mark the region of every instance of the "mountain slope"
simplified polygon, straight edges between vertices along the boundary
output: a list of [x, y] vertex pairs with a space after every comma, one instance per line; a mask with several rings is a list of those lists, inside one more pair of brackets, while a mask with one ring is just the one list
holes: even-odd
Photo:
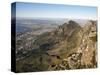
[[96, 53], [97, 34], [96, 27], [96, 21], [90, 21], [83, 27], [82, 27], [77, 23], [71, 20], [67, 23], [63, 23], [65, 24], [61, 25], [56, 29], [50, 32], [47, 32], [40, 35], [37, 38], [34, 42], [33, 45], [33, 50], [32, 50], [25, 54], [23, 59], [18, 60], [16, 63], [17, 67], [16, 65], [17, 72], [36, 71], [56, 70], [72, 69], [87, 68], [93, 68], [97, 66]]

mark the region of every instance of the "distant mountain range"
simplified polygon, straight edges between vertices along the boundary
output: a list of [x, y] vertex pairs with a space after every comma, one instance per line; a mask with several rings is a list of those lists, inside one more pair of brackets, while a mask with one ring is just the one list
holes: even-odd
[[[63, 25], [61, 24], [66, 23], [70, 20], [68, 19], [59, 19], [61, 18], [57, 19], [47, 18], [33, 19], [23, 19], [20, 18], [16, 19], [16, 31], [19, 32], [23, 32], [30, 31], [35, 29], [36, 31], [36, 29], [46, 27], [43, 29], [49, 28], [53, 28], [53, 29], [59, 25]], [[72, 20], [76, 22], [80, 24], [78, 25], [84, 26], [88, 21], [88, 20], [74, 19]]]

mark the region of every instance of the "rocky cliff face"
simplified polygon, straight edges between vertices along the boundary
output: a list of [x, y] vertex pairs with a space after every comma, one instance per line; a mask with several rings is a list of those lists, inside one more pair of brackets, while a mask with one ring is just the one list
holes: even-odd
[[[77, 23], [71, 20], [67, 23], [65, 23], [57, 28], [58, 29], [51, 31], [53, 32], [48, 32], [41, 35], [34, 41], [33, 46], [36, 48], [28, 53], [31, 55], [21, 60], [17, 61], [16, 65], [18, 66], [17, 69], [17, 71], [29, 71], [30, 68], [33, 71], [37, 71], [54, 70], [61, 70], [68, 69], [91, 68], [95, 68], [97, 65], [97, 53], [96, 49], [97, 43], [97, 31], [96, 27], [97, 27], [96, 21], [90, 21], [85, 25], [82, 27]], [[29, 68], [28, 64], [32, 66]], [[27, 67], [26, 65], [24, 64], [27, 64]], [[24, 68], [23, 70], [21, 69]], [[24, 67], [26, 66], [26, 68]]]
[[[66, 41], [65, 39], [66, 43], [66, 48], [69, 52], [66, 54], [66, 58], [63, 58], [61, 63], [59, 64], [61, 65], [55, 66], [60, 68], [58, 69], [71, 69], [86, 68], [93, 68], [97, 66], [97, 53], [96, 48], [97, 40], [97, 36], [96, 21], [90, 21], [83, 27], [78, 26], [78, 28], [74, 23], [72, 24], [76, 26], [77, 27], [71, 27], [74, 29], [71, 29], [67, 27], [69, 29], [66, 29], [66, 31], [62, 33], [66, 33], [68, 31], [69, 31], [66, 36]], [[66, 65], [62, 63], [63, 62], [67, 63], [66, 64]], [[65, 25], [68, 26], [68, 24]], [[66, 28], [65, 26], [64, 28]], [[54, 69], [56, 69], [55, 67]]]
[[97, 62], [95, 54], [96, 55], [97, 55], [96, 52], [97, 36], [97, 33], [96, 24], [97, 26], [96, 22], [92, 21], [91, 21], [88, 23], [87, 24], [84, 28], [83, 26], [83, 34], [80, 46], [78, 50], [78, 52], [82, 53], [81, 61], [81, 65], [85, 65], [87, 68], [90, 67], [96, 67], [96, 62]]

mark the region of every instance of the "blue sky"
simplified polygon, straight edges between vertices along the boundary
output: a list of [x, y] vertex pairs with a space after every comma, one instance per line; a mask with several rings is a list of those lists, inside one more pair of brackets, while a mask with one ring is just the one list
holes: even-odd
[[81, 19], [97, 19], [97, 7], [82, 6], [68, 5], [64, 5], [58, 4], [60, 5], [56, 4], [48, 4], [34, 3], [22, 3], [18, 2], [17, 4], [16, 2], [16, 17], [18, 17], [25, 18], [23, 17], [30, 18], [66, 18]]

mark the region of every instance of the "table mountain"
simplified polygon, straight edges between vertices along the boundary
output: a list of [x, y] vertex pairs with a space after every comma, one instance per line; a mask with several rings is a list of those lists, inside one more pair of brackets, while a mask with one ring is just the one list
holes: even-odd
[[97, 53], [96, 49], [97, 43], [97, 31], [96, 27], [97, 27], [96, 21], [88, 21], [88, 23], [86, 25], [82, 26], [77, 23], [74, 21], [70, 20], [68, 23], [64, 23], [64, 24], [59, 26], [54, 30], [50, 32], [47, 32], [40, 35], [35, 40], [33, 44], [33, 49], [24, 55], [24, 58], [17, 61], [16, 64], [16, 68], [17, 72], [35, 71], [39, 71], [56, 70], [75, 69], [89, 68], [93, 68], [97, 67]]

